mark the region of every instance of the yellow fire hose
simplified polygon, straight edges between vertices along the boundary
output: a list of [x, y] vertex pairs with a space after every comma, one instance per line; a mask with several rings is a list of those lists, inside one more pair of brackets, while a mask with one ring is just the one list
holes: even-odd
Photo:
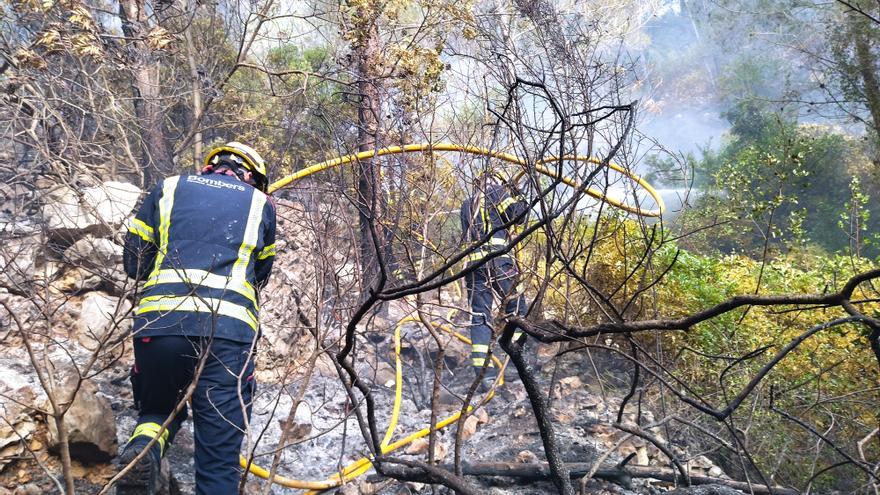
[[[402, 146], [396, 146], [347, 155], [312, 165], [272, 183], [268, 191], [273, 192], [311, 175], [337, 166], [381, 156], [414, 152], [438, 152], [445, 151], [481, 155], [528, 167], [527, 162], [513, 155], [483, 148], [445, 143], [422, 143]], [[394, 451], [430, 434], [433, 429], [440, 430], [460, 420], [461, 412], [456, 413], [436, 423], [433, 428], [424, 428], [401, 439], [391, 443], [398, 422], [402, 400], [402, 371], [400, 329], [407, 323], [421, 321], [411, 314], [399, 321], [394, 330], [395, 362], [395, 397], [389, 424], [380, 446], [382, 454]], [[285, 487], [309, 490], [308, 494], [316, 494], [321, 491], [337, 487], [358, 477], [373, 468], [370, 457], [362, 457], [327, 479], [318, 481], [297, 480], [278, 475], [272, 476], [272, 482]], [[645, 210], [616, 200], [593, 188], [584, 188], [586, 193], [628, 212], [647, 217], [660, 217], [666, 208], [663, 201], [654, 188], [640, 177], [613, 163], [607, 166], [639, 184], [656, 201], [657, 209]], [[505, 364], [493, 355], [492, 362], [500, 369], [496, 382], [484, 398], [483, 404], [494, 396], [496, 387], [503, 385], [503, 369]], [[269, 479], [269, 471], [249, 461], [241, 455], [240, 464], [258, 477]], [[556, 173], [546, 168], [544, 164], [559, 160], [552, 157], [540, 161], [534, 165], [536, 171], [552, 178], [559, 178]], [[564, 156], [562, 161], [578, 161], [601, 165], [600, 161], [590, 156]], [[471, 341], [447, 325], [436, 326], [469, 346]], [[564, 175], [560, 180], [567, 185], [580, 189], [583, 185]], [[521, 178], [525, 172], [520, 172], [514, 181]], [[468, 406], [469, 413], [473, 406]]]
[[[481, 155], [526, 167], [530, 165], [525, 160], [510, 154], [472, 146], [447, 143], [420, 143], [401, 146], [394, 146], [347, 155], [312, 165], [276, 181], [270, 185], [269, 191], [272, 192], [315, 173], [345, 164], [382, 156], [415, 152], [438, 152], [445, 151]], [[614, 163], [608, 163], [608, 167], [639, 184], [653, 199], [657, 205], [656, 209], [644, 210], [637, 206], [632, 206], [607, 196], [602, 192], [591, 187], [584, 189], [587, 194], [628, 212], [647, 217], [660, 217], [665, 209], [664, 202], [655, 189], [642, 178]], [[535, 171], [556, 179], [556, 173], [549, 170], [543, 165], [560, 159], [555, 157], [549, 157], [538, 162], [535, 166]], [[600, 165], [601, 161], [593, 157], [574, 155], [563, 157], [563, 161], [577, 161]], [[562, 181], [566, 184], [578, 188], [583, 187], [570, 177], [563, 177]], [[516, 178], [521, 178], [521, 171]]]
[[[399, 419], [403, 388], [401, 350], [401, 341], [400, 337], [401, 329], [407, 323], [420, 321], [417, 317], [410, 315], [400, 320], [395, 328], [394, 335], [395, 359], [395, 395], [390, 422], [380, 446], [382, 453], [392, 452], [430, 434], [431, 428], [422, 429], [393, 443], [391, 441]], [[310, 490], [306, 493], [314, 494], [324, 490], [337, 487], [362, 475], [372, 468], [372, 463], [369, 457], [362, 457], [344, 468], [338, 473], [325, 480], [319, 481], [309, 481], [292, 479], [278, 475], [274, 476], [272, 482], [282, 486]], [[492, 356], [492, 361], [499, 370], [498, 377], [496, 382], [483, 400], [483, 402], [489, 401], [494, 395], [496, 387], [504, 384], [503, 375], [504, 364], [496, 356]], [[247, 460], [242, 456], [239, 461], [243, 468], [249, 468], [250, 472], [261, 478], [268, 479], [270, 474], [267, 470], [252, 463], [248, 465]], [[436, 327], [450, 334], [461, 342], [470, 345], [471, 341], [447, 325], [436, 325]], [[462, 413], [458, 412], [438, 422], [435, 426], [436, 431], [454, 423], [460, 419]], [[473, 408], [469, 406], [467, 410], [470, 412]]]

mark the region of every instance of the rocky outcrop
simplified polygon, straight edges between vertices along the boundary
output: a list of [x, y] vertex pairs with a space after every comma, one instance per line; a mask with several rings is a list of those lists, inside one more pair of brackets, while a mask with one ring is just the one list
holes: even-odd
[[25, 445], [37, 428], [37, 422], [26, 408], [14, 403], [4, 406], [3, 417], [6, 421], [0, 422], [0, 470], [17, 457], [23, 454], [25, 450]]
[[123, 247], [106, 238], [94, 237], [96, 236], [89, 235], [77, 241], [64, 251], [64, 259], [69, 263], [97, 269], [103, 269], [114, 268], [122, 263], [123, 255]]
[[32, 235], [2, 241], [4, 245], [0, 252], [0, 287], [4, 287], [19, 294], [26, 291], [32, 286], [37, 275], [37, 260], [44, 247], [39, 235]]
[[74, 330], [77, 340], [82, 346], [91, 351], [98, 349], [108, 339], [108, 334], [122, 335], [131, 328], [131, 319], [127, 317], [132, 309], [132, 303], [126, 300], [98, 291], [88, 293], [83, 297]]
[[42, 216], [51, 238], [62, 242], [73, 242], [88, 233], [101, 236], [108, 236], [117, 230], [135, 207], [142, 192], [140, 188], [131, 184], [112, 181], [108, 181], [96, 186], [84, 188], [78, 192], [67, 185], [60, 185], [49, 191], [42, 209]]
[[[117, 435], [114, 415], [107, 400], [97, 393], [97, 387], [89, 381], [83, 381], [73, 403], [64, 417], [64, 424], [67, 431], [70, 447], [71, 457], [82, 462], [105, 462], [111, 460], [117, 453]], [[48, 422], [50, 447], [55, 450], [59, 446], [58, 433], [54, 420], [50, 418]], [[65, 385], [60, 395], [67, 395], [76, 382], [70, 379]]]

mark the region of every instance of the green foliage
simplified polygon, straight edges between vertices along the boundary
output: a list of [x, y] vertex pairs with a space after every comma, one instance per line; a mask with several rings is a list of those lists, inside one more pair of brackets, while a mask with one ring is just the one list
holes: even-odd
[[[866, 434], [864, 429], [876, 424], [877, 382], [877, 360], [871, 353], [865, 327], [849, 325], [822, 331], [810, 338], [774, 368], [756, 397], [757, 410], [736, 415], [740, 425], [750, 423], [752, 455], [770, 472], [777, 470], [776, 478], [801, 486], [809, 476], [803, 468], [812, 461], [808, 446], [816, 441], [808, 433], [769, 410], [770, 385], [779, 394], [774, 405], [815, 426], [843, 445], [849, 445]], [[696, 352], [681, 352], [675, 371], [694, 385], [696, 391], [720, 404], [740, 391], [774, 353], [809, 328], [845, 315], [841, 309], [752, 308], [735, 311], [696, 326], [688, 332], [662, 335], [661, 340], [671, 353], [688, 347]], [[766, 265], [743, 256], [702, 256], [689, 253], [680, 253], [677, 262], [658, 289], [658, 303], [665, 317], [678, 317], [691, 314], [737, 295], [753, 293], [761, 277], [761, 294], [823, 293], [836, 291], [855, 273], [877, 268], [876, 263], [844, 257], [793, 251]], [[769, 345], [759, 357], [737, 363], [730, 370], [731, 360], [707, 358], [698, 354], [738, 357]], [[845, 472], [830, 472], [819, 482], [840, 489], [850, 482]], [[877, 314], [880, 310], [876, 302], [858, 305], [867, 314]], [[876, 298], [876, 292], [870, 287], [862, 287], [858, 299]], [[780, 466], [773, 460], [785, 457], [788, 461]], [[828, 416], [836, 417], [835, 424], [827, 423]], [[671, 249], [664, 256], [671, 257]]]
[[218, 113], [233, 116], [224, 127], [229, 135], [235, 135], [263, 151], [265, 157], [272, 165], [272, 176], [277, 177], [328, 158], [327, 144], [341, 140], [353, 139], [351, 123], [356, 120], [355, 106], [341, 97], [344, 91], [339, 83], [322, 79], [313, 74], [323, 72], [331, 58], [328, 45], [303, 47], [288, 43], [270, 50], [266, 53], [266, 73], [250, 69], [237, 71], [229, 81], [228, 91], [217, 105]]
[[[744, 102], [725, 113], [732, 126], [728, 140], [719, 151], [705, 150], [702, 159], [696, 162], [696, 186], [704, 191], [694, 210], [683, 215], [681, 221], [692, 228], [711, 217], [725, 224], [691, 240], [688, 245], [698, 249], [711, 248], [726, 252], [744, 252], [754, 256], [762, 256], [766, 246], [772, 252], [811, 242], [833, 252], [850, 247], [849, 230], [846, 234], [840, 230], [841, 213], [851, 214], [853, 200], [850, 185], [865, 167], [866, 158], [862, 155], [854, 141], [825, 127], [813, 125], [799, 125], [784, 116], [771, 112], [754, 102]], [[865, 229], [870, 216], [867, 212], [879, 204], [864, 192], [855, 200], [863, 211], [861, 228]]]
[[[681, 249], [675, 243], [653, 240], [639, 223], [610, 217], [595, 224], [588, 221], [578, 222], [559, 243], [563, 250], [570, 246], [574, 269], [621, 308], [634, 294], [670, 266], [662, 281], [635, 299], [626, 318], [678, 318], [689, 316], [740, 295], [754, 294], [760, 283], [760, 294], [817, 294], [838, 292], [852, 275], [879, 267], [875, 262], [808, 249], [793, 249], [765, 264], [744, 255], [703, 255]], [[733, 418], [763, 472], [781, 484], [803, 487], [811, 475], [807, 469], [817, 451], [816, 437], [770, 409], [770, 393], [775, 393], [773, 406], [794, 415], [823, 432], [840, 445], [851, 445], [876, 427], [876, 405], [879, 400], [877, 361], [871, 350], [865, 326], [845, 325], [821, 331], [806, 340], [776, 365]], [[777, 352], [812, 327], [847, 315], [840, 307], [742, 307], [681, 331], [635, 334], [643, 349], [659, 349], [660, 362], [694, 395], [703, 398], [712, 408], [724, 408]], [[556, 274], [543, 300], [544, 316], [585, 324], [603, 321], [595, 296], [578, 283], [556, 261], [549, 272]], [[857, 471], [831, 470], [813, 482], [815, 488], [849, 490], [865, 480]], [[865, 283], [857, 290], [857, 306], [868, 315], [880, 315], [877, 290]], [[546, 268], [539, 248], [523, 250], [520, 261], [540, 274]], [[820, 468], [837, 460], [832, 449], [819, 445]], [[642, 258], [647, 248], [654, 251], [642, 268], [635, 269], [635, 261]], [[583, 244], [597, 234], [589, 259]]]
[[725, 69], [719, 77], [717, 89], [721, 98], [730, 102], [745, 101], [759, 96], [776, 94], [780, 89], [780, 84], [777, 61], [768, 56], [756, 53], [745, 54], [741, 53], [728, 61]]

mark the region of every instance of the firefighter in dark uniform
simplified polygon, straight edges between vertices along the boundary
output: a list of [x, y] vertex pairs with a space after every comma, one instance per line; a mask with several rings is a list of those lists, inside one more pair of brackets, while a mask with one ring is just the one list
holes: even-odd
[[[515, 259], [508, 254], [494, 258], [466, 276], [467, 295], [472, 314], [470, 333], [472, 344], [472, 366], [477, 374], [481, 373], [483, 366], [493, 367], [492, 361], [486, 362], [487, 354], [493, 337], [492, 324], [492, 309], [494, 296], [505, 302], [504, 314], [524, 316], [528, 309], [523, 296], [517, 292], [519, 273]], [[461, 206], [460, 214], [462, 229], [466, 241], [475, 242], [481, 241], [493, 230], [522, 216], [518, 223], [525, 223], [527, 204], [514, 186], [491, 184], [482, 192], [468, 198]], [[480, 260], [487, 254], [508, 244], [510, 240], [508, 229], [504, 228], [493, 233], [480, 248], [469, 255], [466, 261], [469, 265]], [[495, 371], [487, 371], [484, 376], [491, 380], [495, 376]], [[513, 337], [518, 338], [520, 334], [518, 330]]]
[[[128, 226], [124, 256], [125, 271], [133, 279], [145, 281], [135, 313], [133, 330], [135, 362], [131, 376], [135, 405], [139, 412], [138, 423], [120, 458], [121, 465], [129, 464], [156, 435], [190, 385], [201, 356], [208, 354], [191, 399], [194, 424], [196, 493], [221, 495], [237, 493], [240, 479], [239, 453], [254, 391], [254, 343], [258, 335], [259, 290], [268, 280], [275, 253], [275, 208], [267, 194], [266, 166], [261, 156], [251, 147], [232, 141], [209, 152], [201, 174], [169, 177], [153, 188]], [[188, 412], [185, 405], [145, 456], [117, 485], [118, 494], [153, 494], [157, 488], [160, 464]]]

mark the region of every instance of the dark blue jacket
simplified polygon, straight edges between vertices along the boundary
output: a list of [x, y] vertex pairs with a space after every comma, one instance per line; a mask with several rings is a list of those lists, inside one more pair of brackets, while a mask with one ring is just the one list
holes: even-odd
[[[469, 197], [462, 205], [460, 211], [460, 218], [465, 241], [473, 243], [479, 241], [492, 230], [515, 219], [527, 209], [527, 203], [520, 198], [511, 196], [506, 187], [499, 185], [487, 185], [485, 192]], [[506, 228], [494, 233], [482, 250], [478, 250], [468, 257], [466, 261], [472, 261], [483, 256], [482, 252], [495, 246], [506, 245], [509, 241], [509, 234]], [[517, 223], [524, 223], [526, 219], [525, 214]]]
[[233, 177], [215, 174], [168, 177], [153, 188], [128, 226], [124, 255], [125, 270], [130, 277], [146, 282], [135, 312], [134, 331], [138, 337], [173, 335], [210, 336], [248, 343], [258, 334], [259, 290], [268, 280], [275, 254], [275, 208], [266, 194]]

